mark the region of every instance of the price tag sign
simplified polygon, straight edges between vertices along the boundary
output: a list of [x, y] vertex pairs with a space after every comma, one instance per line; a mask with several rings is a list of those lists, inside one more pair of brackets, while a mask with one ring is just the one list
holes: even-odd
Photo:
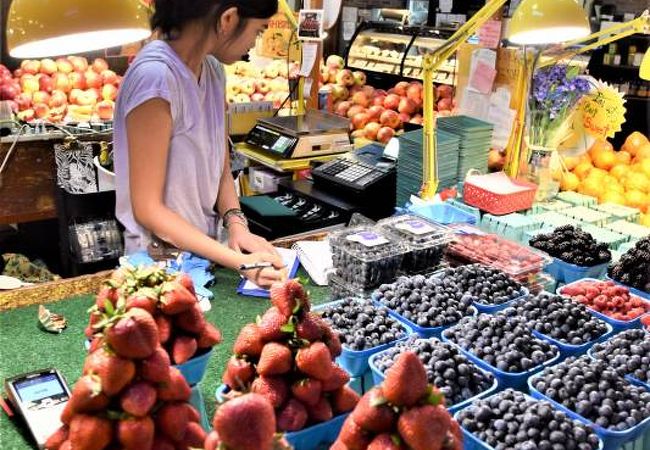
[[606, 83], [600, 81], [596, 81], [596, 87], [588, 94], [584, 96], [579, 106], [579, 112], [582, 118], [582, 125], [587, 133], [595, 137], [604, 139], [613, 137], [615, 133], [621, 130], [621, 126], [625, 121], [625, 115], [626, 109], [624, 105], [624, 95]]

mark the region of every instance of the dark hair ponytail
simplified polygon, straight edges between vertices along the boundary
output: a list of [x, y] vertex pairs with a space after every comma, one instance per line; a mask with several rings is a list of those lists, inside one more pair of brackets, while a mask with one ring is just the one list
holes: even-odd
[[154, 12], [151, 18], [151, 30], [159, 30], [163, 36], [170, 37], [181, 30], [186, 24], [196, 20], [210, 18], [215, 24], [225, 11], [233, 7], [237, 8], [240, 19], [240, 27], [250, 18], [268, 19], [278, 11], [278, 0], [154, 0]]

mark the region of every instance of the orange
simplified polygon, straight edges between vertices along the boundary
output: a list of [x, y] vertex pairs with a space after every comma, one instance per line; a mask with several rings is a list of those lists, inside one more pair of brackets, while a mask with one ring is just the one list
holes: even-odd
[[576, 191], [580, 184], [580, 180], [576, 174], [570, 173], [565, 173], [562, 178], [560, 185], [562, 191]]
[[618, 179], [621, 180], [630, 169], [627, 165], [618, 164], [613, 167], [610, 171], [610, 175]]
[[644, 173], [646, 176], [650, 178], [650, 158], [646, 159], [644, 159], [639, 163], [640, 171]]
[[650, 213], [647, 214], [643, 215], [642, 215], [639, 224], [648, 227], [650, 227]]
[[592, 178], [603, 179], [610, 174], [609, 173], [609, 172], [600, 168], [594, 168], [588, 173], [587, 178]]
[[624, 194], [620, 192], [612, 191], [607, 191], [599, 197], [599, 203], [613, 203], [621, 205], [626, 205], [626, 198]]
[[616, 162], [616, 164], [622, 164], [629, 165], [632, 159], [631, 154], [626, 151], [617, 151], [619, 152], [615, 152]]
[[613, 151], [613, 147], [612, 144], [605, 140], [596, 140], [589, 150], [590, 157], [595, 161], [597, 155], [604, 152]]
[[645, 143], [638, 148], [634, 161], [636, 162], [648, 159], [650, 159], [650, 143]]
[[578, 192], [582, 194], [598, 198], [603, 194], [604, 188], [602, 180], [595, 178], [587, 178], [581, 183], [579, 187]]
[[647, 211], [650, 203], [650, 199], [642, 192], [634, 190], [626, 191], [626, 205], [632, 207], [640, 209], [643, 213]]
[[576, 167], [573, 172], [578, 178], [582, 180], [586, 178], [590, 171], [593, 170], [593, 166], [588, 162], [581, 162]]
[[586, 162], [591, 164], [593, 162], [591, 156], [588, 154], [590, 153], [585, 153], [579, 157], [579, 163]]
[[650, 180], [643, 173], [637, 172], [633, 172], [626, 177], [625, 184], [626, 190], [638, 191], [645, 192], [650, 192]]
[[578, 165], [580, 161], [580, 157], [563, 157], [563, 162], [567, 170], [571, 171]]
[[609, 171], [616, 163], [617, 159], [613, 151], [602, 151], [594, 156], [594, 165], [598, 168]]
[[625, 142], [621, 148], [621, 150], [627, 151], [629, 153], [633, 156], [636, 156], [637, 150], [643, 145], [649, 142], [647, 137], [643, 134], [637, 131], [635, 131], [627, 137]]

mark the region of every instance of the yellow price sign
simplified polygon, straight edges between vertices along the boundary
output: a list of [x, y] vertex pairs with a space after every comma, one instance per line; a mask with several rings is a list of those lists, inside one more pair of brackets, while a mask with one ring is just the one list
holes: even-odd
[[621, 126], [625, 121], [625, 117], [626, 109], [624, 105], [624, 95], [606, 83], [599, 81], [595, 81], [596, 86], [590, 93], [585, 95], [581, 101], [579, 107], [579, 112], [582, 118], [582, 124], [586, 132], [594, 137], [604, 139], [613, 137], [615, 133], [621, 130]]

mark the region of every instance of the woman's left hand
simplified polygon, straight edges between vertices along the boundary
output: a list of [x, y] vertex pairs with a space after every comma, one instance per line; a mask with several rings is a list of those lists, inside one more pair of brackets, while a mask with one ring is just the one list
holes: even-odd
[[250, 232], [246, 227], [233, 223], [228, 230], [228, 244], [231, 249], [238, 252], [254, 253], [261, 252], [274, 254], [279, 256], [274, 247], [265, 239]]

